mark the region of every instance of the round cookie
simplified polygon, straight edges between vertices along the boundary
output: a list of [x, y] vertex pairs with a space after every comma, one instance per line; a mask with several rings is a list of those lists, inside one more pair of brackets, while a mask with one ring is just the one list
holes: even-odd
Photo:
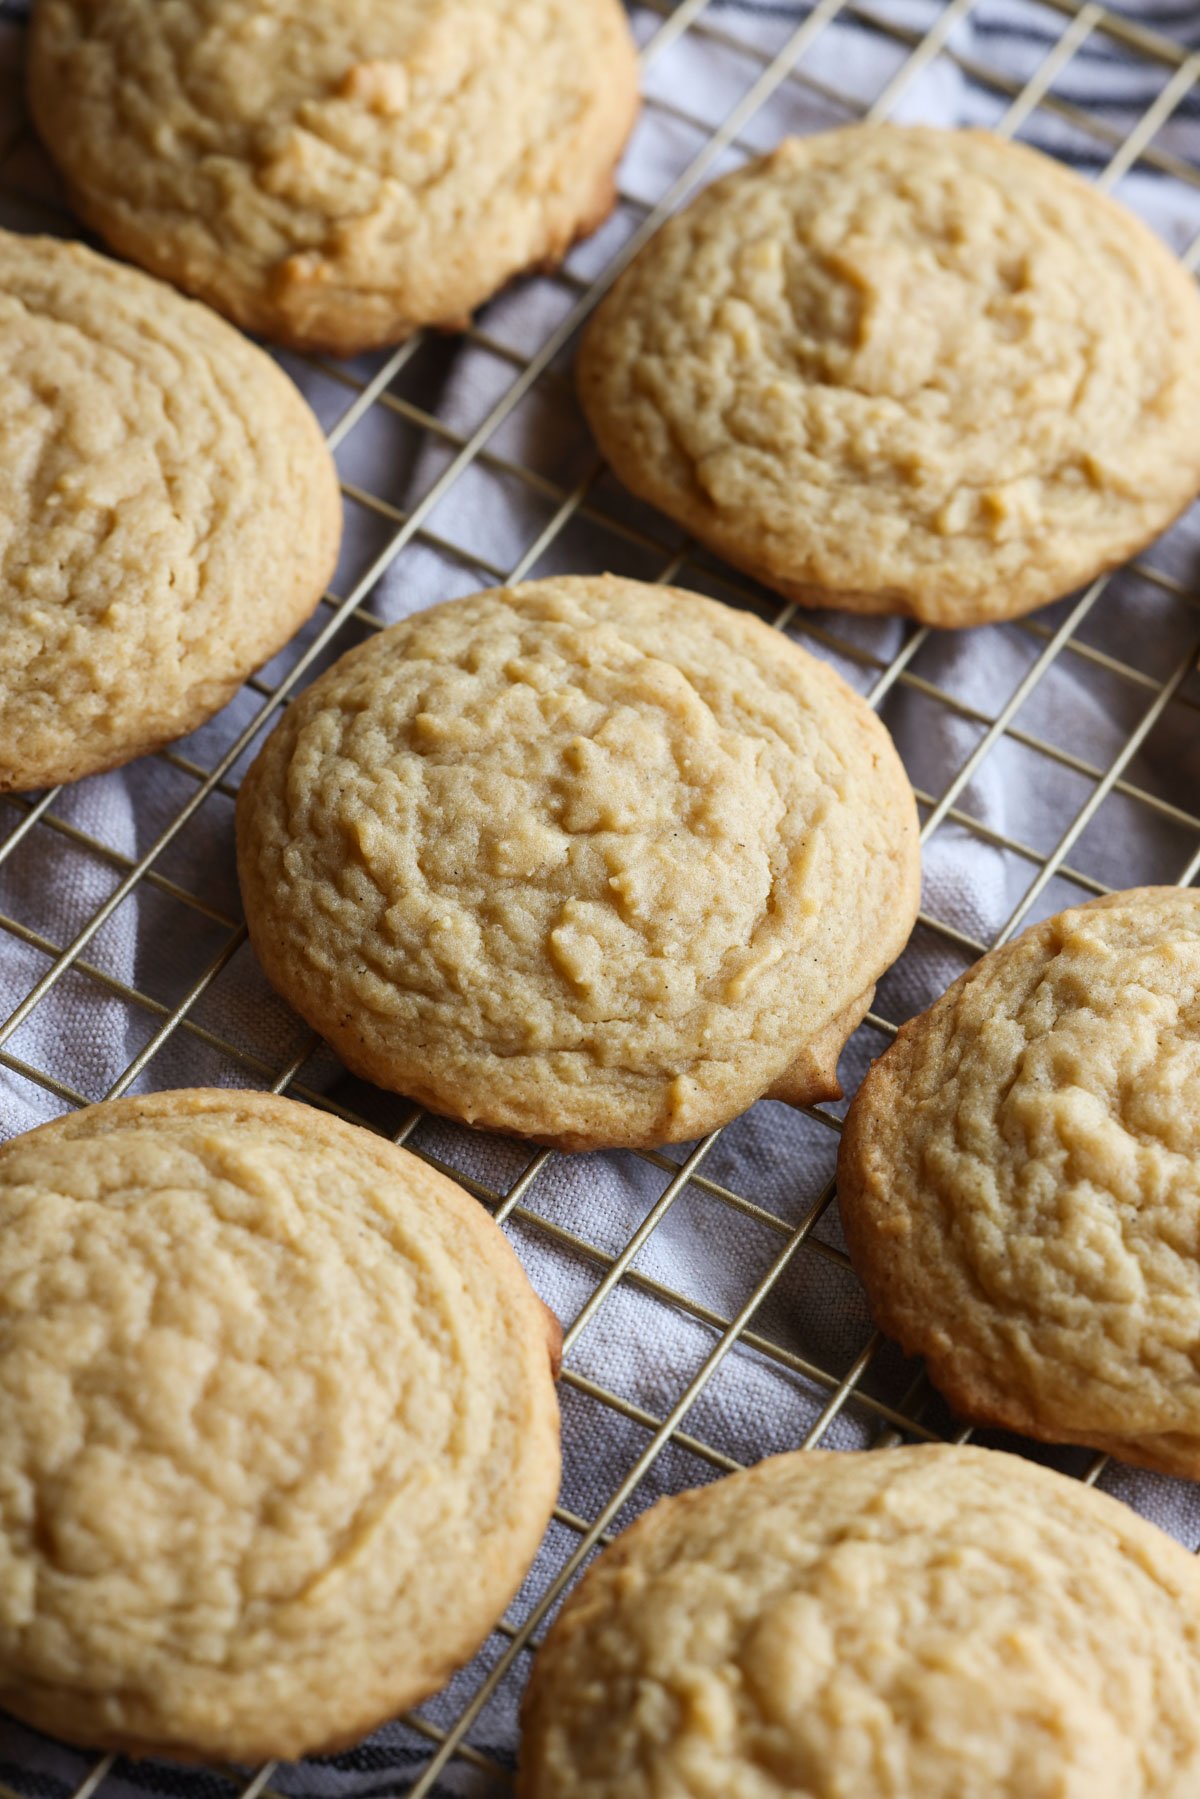
[[1046, 1439], [1086, 1444], [1169, 1474], [1200, 1476], [1200, 891], [1151, 887], [1112, 895], [1041, 923], [970, 969], [930, 1010], [910, 1022], [864, 1080], [847, 1119], [839, 1160], [839, 1196], [847, 1243], [880, 1325], [910, 1352], [925, 1355], [932, 1380], [962, 1414]]
[[638, 78], [635, 50], [620, 0], [172, 0], [37, 0], [32, 27], [29, 77], [32, 114], [83, 218], [120, 252], [204, 299], [244, 327], [280, 342], [344, 354], [400, 340], [425, 323], [456, 328], [515, 273], [558, 262], [574, 238], [605, 219], [615, 199], [613, 171], [636, 115]]
[[1200, 1784], [1200, 1568], [1183, 1548], [1110, 1497], [1019, 1458], [978, 1449], [933, 1446], [867, 1452], [782, 1455], [696, 1491], [660, 1501], [604, 1552], [566, 1603], [537, 1658], [524, 1708], [519, 1799], [867, 1799], [1182, 1799]]
[[556, 1497], [560, 1453], [553, 1376], [560, 1335], [493, 1221], [459, 1187], [384, 1140], [289, 1101], [250, 1092], [186, 1091], [99, 1104], [0, 1147], [0, 1707], [58, 1737], [136, 1754], [251, 1763], [343, 1747], [440, 1686], [488, 1634], [530, 1565]]
[[837, 1095], [836, 1058], [870, 1002], [874, 981], [903, 948], [919, 905], [915, 800], [884, 726], [833, 671], [752, 617], [691, 593], [608, 577], [554, 578], [447, 602], [391, 628], [348, 654], [290, 706], [242, 784], [237, 811], [239, 875], [252, 942], [270, 980], [357, 1073], [459, 1119], [570, 1149], [646, 1145], [695, 1137], [727, 1121], [764, 1094], [798, 1103]]
[[311, 411], [286, 374], [220, 319], [146, 276], [70, 243], [0, 232], [0, 712], [0, 791], [48, 786], [116, 766], [192, 730], [228, 702], [249, 674], [283, 646], [318, 604], [336, 562], [342, 519], [336, 472]]
[[982, 132], [867, 125], [784, 142], [776, 151], [712, 186], [657, 234], [601, 305], [584, 339], [578, 369], [581, 400], [601, 448], [620, 478], [729, 560], [800, 604], [912, 616], [934, 625], [962, 626], [1015, 616], [1057, 598], [1146, 545], [1200, 492], [1200, 300], [1194, 279], [1140, 221], [1047, 157]]
[[872, 1794], [872, 1799], [1050, 1799], [1084, 1790], [1096, 1799], [1181, 1799], [1200, 1776], [1200, 1568], [1184, 1550], [1113, 1499], [1018, 1458], [981, 1450], [937, 1446], [853, 1454], [790, 1454], [653, 1507], [600, 1558], [565, 1605], [538, 1658], [524, 1708], [520, 1799], [642, 1799], [670, 1792], [711, 1799]]

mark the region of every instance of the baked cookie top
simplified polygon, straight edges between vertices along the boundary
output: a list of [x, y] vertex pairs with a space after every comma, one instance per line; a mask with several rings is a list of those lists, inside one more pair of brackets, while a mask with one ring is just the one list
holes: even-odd
[[1200, 1479], [1200, 891], [1150, 887], [1114, 895], [1053, 917], [980, 961], [927, 1012], [911, 1021], [868, 1074], [850, 1111], [839, 1158], [839, 1195], [847, 1241], [881, 1327], [928, 1360], [930, 1376], [963, 1413], [1047, 1439], [1085, 1443], [1164, 1472]]
[[237, 811], [239, 871], [251, 938], [269, 978], [356, 1072], [460, 1119], [570, 1148], [647, 1144], [699, 1136], [768, 1092], [792, 1100], [836, 1095], [836, 1055], [869, 1003], [872, 983], [901, 950], [917, 912], [919, 873], [914, 797], [883, 725], [833, 671], [751, 616], [690, 593], [609, 577], [554, 578], [447, 602], [391, 628], [348, 654], [290, 706], [242, 784]]
[[286, 343], [346, 352], [401, 339], [423, 323], [457, 326], [513, 274], [560, 257], [575, 236], [598, 225], [614, 201], [613, 170], [636, 114], [638, 73], [634, 48], [620, 0], [172, 0], [37, 0], [28, 70], [33, 117], [84, 218], [122, 253], [208, 301], [244, 327]]
[[782, 1455], [700, 1490], [660, 1501], [598, 1559], [564, 1607], [536, 1661], [523, 1712], [520, 1799], [641, 1799], [683, 1793], [707, 1799], [831, 1799], [834, 1794], [909, 1799], [1182, 1799], [1200, 1780], [1200, 1569], [1183, 1548], [1110, 1497], [1019, 1458], [973, 1448], [936, 1446], [867, 1452]]
[[553, 1374], [560, 1336], [498, 1228], [460, 1188], [387, 1141], [291, 1102], [249, 1092], [184, 1091], [97, 1105], [0, 1147], [0, 1707], [68, 1740], [147, 1754], [252, 1762], [343, 1746], [441, 1685], [493, 1626], [531, 1562], [557, 1493], [559, 1457]]
[[248, 674], [283, 646], [317, 605], [336, 560], [342, 520], [336, 473], [313, 414], [286, 374], [220, 319], [148, 277], [71, 243], [0, 233], [0, 791], [45, 786], [115, 766], [194, 729], [229, 700]]
[[714, 185], [660, 231], [618, 282], [590, 324], [579, 359], [579, 393], [602, 450], [622, 480], [736, 564], [802, 603], [912, 616], [953, 627], [1009, 617], [1050, 601], [1124, 558], [1158, 534], [1200, 489], [1200, 300], [1194, 279], [1136, 217], [1048, 158], [985, 133], [867, 124], [793, 141]]

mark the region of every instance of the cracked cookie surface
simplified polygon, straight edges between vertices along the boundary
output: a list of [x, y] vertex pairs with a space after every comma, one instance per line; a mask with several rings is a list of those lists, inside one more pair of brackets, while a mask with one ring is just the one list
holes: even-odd
[[291, 705], [244, 781], [237, 806], [239, 872], [251, 938], [270, 980], [357, 1073], [465, 1121], [572, 1148], [685, 1140], [726, 1121], [765, 1093], [796, 1101], [836, 1095], [836, 1055], [870, 1002], [872, 984], [903, 947], [917, 911], [919, 878], [915, 802], [885, 727], [833, 671], [752, 617], [693, 594], [609, 577], [565, 577], [486, 592], [420, 613], [348, 654]]
[[336, 560], [342, 520], [336, 473], [312, 412], [286, 374], [215, 315], [146, 276], [76, 245], [0, 232], [0, 791], [48, 786], [119, 765], [192, 730], [228, 702], [248, 675], [285, 644], [318, 604]]
[[579, 354], [579, 393], [602, 450], [621, 479], [737, 565], [803, 604], [910, 616], [953, 627], [1013, 616], [1053, 600], [1130, 555], [1164, 529], [1200, 489], [1200, 300], [1194, 279], [1137, 218], [1050, 159], [982, 132], [870, 125], [786, 141], [777, 151], [713, 185], [652, 239], [598, 310]]
[[927, 1012], [904, 1026], [892, 1048], [871, 1068], [850, 1110], [839, 1157], [839, 1198], [847, 1241], [880, 1326], [926, 1360], [931, 1378], [963, 1414], [1047, 1439], [1083, 1443], [1166, 1473], [1200, 1479], [1200, 891], [1153, 887], [1119, 893], [1054, 917], [979, 961]]
[[30, 79], [32, 113], [83, 217], [122, 253], [211, 303], [245, 328], [293, 345], [343, 353], [402, 339], [423, 324], [457, 326], [515, 273], [560, 259], [573, 239], [599, 224], [614, 203], [613, 171], [636, 114], [638, 73], [633, 43], [620, 0], [173, 0], [37, 0], [32, 28]]
[[1109, 1496], [1011, 1455], [971, 1448], [928, 1446], [861, 1452], [788, 1454], [654, 1506], [603, 1553], [567, 1601], [537, 1658], [524, 1707], [519, 1799], [860, 1799], [1185, 1799], [1200, 1778], [1200, 1568], [1184, 1549]]
[[559, 1450], [553, 1371], [561, 1336], [493, 1221], [458, 1186], [382, 1139], [295, 1103], [255, 1093], [184, 1091], [93, 1106], [0, 1147], [0, 1706], [40, 1728], [86, 1745], [190, 1759], [256, 1762], [342, 1747], [439, 1687], [487, 1635], [530, 1565], [557, 1493]]

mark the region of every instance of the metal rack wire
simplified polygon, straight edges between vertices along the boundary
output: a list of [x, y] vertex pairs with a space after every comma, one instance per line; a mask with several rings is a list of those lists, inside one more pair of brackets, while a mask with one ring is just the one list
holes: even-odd
[[[448, 426], [406, 383], [425, 340], [415, 338], [369, 368], [314, 364], [343, 397], [328, 434], [340, 452], [370, 414], [385, 414], [419, 443], [437, 446], [444, 466], [407, 511], [360, 481], [345, 481], [346, 502], [383, 532], [382, 543], [342, 596], [328, 596], [318, 624], [279, 677], [249, 682], [256, 703], [209, 766], [178, 749], [162, 752], [184, 795], [140, 854], [127, 854], [62, 815], [59, 791], [0, 804], [0, 863], [53, 839], [111, 872], [112, 887], [68, 941], [57, 942], [28, 920], [0, 914], [0, 948], [17, 941], [43, 965], [0, 1029], [0, 1065], [71, 1107], [99, 1097], [19, 1051], [22, 1029], [67, 979], [92, 984], [137, 1019], [144, 1038], [105, 1096], [154, 1080], [164, 1050], [183, 1042], [219, 1061], [229, 1077], [359, 1117], [353, 1090], [317, 1082], [311, 1071], [315, 1039], [303, 1038], [282, 1067], [205, 1020], [204, 1000], [235, 973], [246, 934], [239, 918], [171, 869], [201, 807], [232, 797], [246, 753], [325, 654], [380, 626], [371, 598], [385, 572], [419, 545], [434, 549], [481, 584], [535, 573], [578, 525], [636, 556], [656, 578], [706, 586], [761, 613], [808, 645], [857, 667], [871, 704], [883, 708], [900, 694], [947, 711], [977, 733], [975, 744], [937, 792], [919, 787], [925, 842], [949, 825], [1017, 858], [1031, 871], [1024, 892], [989, 943], [928, 910], [920, 926], [966, 960], [1009, 938], [1062, 887], [1091, 896], [1110, 888], [1071, 857], [1108, 801], [1144, 809], [1177, 831], [1183, 846], [1173, 878], [1188, 885], [1200, 876], [1200, 815], [1155, 791], [1135, 771], [1138, 752], [1172, 709], [1200, 710], [1192, 678], [1200, 648], [1200, 595], [1156, 560], [1140, 559], [1132, 573], [1195, 624], [1173, 666], [1153, 671], [1091, 640], [1084, 626], [1114, 576], [1102, 577], [1072, 602], [1011, 627], [1028, 651], [1025, 672], [995, 710], [978, 707], [923, 672], [927, 629], [908, 628], [896, 653], [883, 657], [862, 634], [779, 603], [614, 498], [595, 459], [570, 486], [496, 447], [499, 431], [533, 391], [562, 407], [561, 353], [603, 293], [660, 222], [722, 162], [757, 149], [746, 135], [763, 108], [795, 89], [843, 119], [888, 116], [920, 74], [942, 58], [998, 102], [998, 130], [1013, 135], [1039, 111], [1086, 135], [1108, 157], [1099, 184], [1111, 188], [1139, 165], [1200, 190], [1200, 170], [1156, 140], [1200, 77], [1200, 57], [1095, 3], [1042, 0], [1057, 29], [1042, 62], [1024, 82], [964, 55], [953, 40], [976, 0], [948, 0], [925, 31], [909, 29], [884, 0], [817, 0], [771, 52], [739, 34], [737, 17], [711, 0], [654, 0], [642, 57], [649, 70], [690, 38], [724, 49], [748, 72], [742, 93], [716, 129], [675, 93], [651, 92], [646, 105], [697, 141], [681, 172], [650, 200], [622, 192], [623, 241], [595, 279], [567, 268], [550, 278], [564, 299], [558, 322], [527, 352], [480, 323], [467, 336], [502, 369], [500, 394], [471, 428]], [[479, 1723], [497, 1692], [520, 1681], [544, 1620], [592, 1551], [641, 1500], [646, 1477], [668, 1453], [679, 1458], [668, 1484], [685, 1485], [739, 1461], [684, 1423], [728, 1356], [750, 1353], [803, 1382], [812, 1398], [803, 1446], [824, 1442], [838, 1419], [854, 1412], [876, 1441], [966, 1434], [935, 1409], [920, 1375], [899, 1398], [870, 1378], [886, 1347], [870, 1328], [849, 1357], [797, 1349], [762, 1321], [766, 1300], [800, 1258], [818, 1257], [850, 1276], [835, 1235], [819, 1229], [834, 1196], [830, 1180], [818, 1178], [796, 1218], [711, 1175], [717, 1132], [677, 1159], [647, 1152], [639, 1160], [661, 1182], [636, 1230], [614, 1249], [562, 1225], [535, 1204], [551, 1151], [525, 1152], [502, 1188], [449, 1167], [506, 1224], [554, 1242], [577, 1261], [591, 1288], [565, 1329], [565, 1389], [628, 1424], [637, 1449], [590, 1517], [561, 1504], [555, 1517], [568, 1545], [553, 1577], [499, 1628], [477, 1662], [456, 1682], [453, 1715], [416, 1711], [402, 1722], [428, 1757], [408, 1790], [415, 1799], [434, 1793], [450, 1765], [475, 1769], [485, 1791], [503, 1790], [509, 1774], [480, 1747]], [[652, 1412], [577, 1367], [572, 1351], [617, 1291], [686, 1314], [707, 1344], [693, 1372]], [[724, 1312], [637, 1267], [640, 1254], [684, 1194], [697, 1195], [759, 1231], [770, 1249], [739, 1305]], [[97, 942], [121, 905], [148, 892], [215, 945], [182, 991], [166, 998], [106, 967]], [[969, 810], [970, 784], [1000, 742], [1019, 747], [1047, 774], [1078, 783], [1082, 797], [1053, 845], [1041, 847], [994, 829]], [[438, 505], [472, 467], [518, 487], [538, 504], [543, 521], [512, 566], [499, 566], [439, 528]], [[1119, 691], [1130, 728], [1104, 765], [1021, 719], [1052, 669], [1062, 661]], [[1081, 45], [1099, 37], [1159, 72], [1159, 94], [1127, 138], [1054, 91]], [[867, 104], [810, 69], [810, 54], [830, 24], [852, 20], [892, 50], [892, 72]], [[421, 1134], [422, 1114], [409, 1108], [386, 1124], [391, 1136], [446, 1167]], [[214, 1774], [243, 1799], [269, 1792], [273, 1768]], [[90, 1799], [114, 1769], [111, 1755], [90, 1762], [71, 1799]], [[896, 1026], [873, 1011], [861, 1031], [874, 1055]], [[808, 1124], [832, 1143], [840, 1124], [835, 1107], [809, 1110]], [[52, 1790], [13, 1776], [0, 1799]], [[1097, 1480], [1106, 1462], [1097, 1456], [1075, 1470]], [[1200, 237], [1186, 251], [1189, 267], [1200, 263]]]

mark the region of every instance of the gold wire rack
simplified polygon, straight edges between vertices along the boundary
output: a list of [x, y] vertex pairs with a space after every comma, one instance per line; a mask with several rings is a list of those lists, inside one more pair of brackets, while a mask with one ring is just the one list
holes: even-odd
[[[1200, 876], [1200, 816], [1137, 777], [1137, 755], [1171, 710], [1200, 711], [1192, 678], [1200, 648], [1200, 597], [1172, 571], [1142, 557], [1131, 574], [1191, 621], [1172, 666], [1148, 668], [1093, 641], [1084, 627], [1113, 575], [1058, 608], [1008, 627], [1028, 650], [1024, 672], [993, 711], [921, 672], [929, 631], [908, 626], [895, 653], [884, 657], [851, 624], [796, 612], [720, 567], [658, 520], [616, 502], [596, 458], [570, 486], [496, 446], [505, 424], [535, 389], [561, 414], [567, 406], [561, 354], [612, 281], [669, 212], [717, 169], [764, 147], [747, 136], [765, 111], [798, 94], [840, 120], [891, 115], [915, 81], [941, 59], [997, 106], [994, 129], [1015, 135], [1038, 113], [1077, 135], [1104, 164], [1097, 182], [1109, 190], [1139, 168], [1200, 190], [1200, 169], [1159, 140], [1200, 79], [1200, 55], [1096, 3], [1031, 0], [1049, 31], [1037, 65], [1023, 78], [964, 53], [956, 39], [977, 0], [949, 0], [917, 31], [885, 0], [815, 0], [765, 50], [717, 0], [651, 0], [639, 8], [645, 70], [662, 69], [688, 40], [727, 55], [730, 69], [745, 72], [739, 95], [717, 125], [689, 108], [688, 95], [655, 83], [645, 105], [695, 142], [681, 169], [651, 198], [620, 192], [624, 239], [595, 278], [566, 269], [546, 278], [562, 296], [557, 322], [526, 350], [479, 323], [466, 335], [502, 372], [498, 394], [472, 427], [450, 426], [405, 381], [428, 339], [413, 339], [368, 368], [309, 361], [341, 399], [327, 439], [341, 453], [370, 413], [390, 414], [419, 444], [437, 446], [443, 466], [418, 502], [406, 510], [359, 481], [344, 481], [347, 508], [372, 518], [383, 540], [344, 594], [327, 596], [318, 624], [279, 680], [251, 680], [252, 714], [210, 767], [175, 749], [159, 754], [181, 780], [183, 796], [140, 854], [130, 856], [62, 814], [60, 790], [0, 804], [0, 864], [50, 838], [103, 866], [114, 884], [67, 942], [57, 942], [29, 922], [0, 912], [0, 955], [17, 942], [42, 965], [0, 1030], [0, 1065], [69, 1108], [97, 1098], [13, 1048], [22, 1029], [64, 980], [91, 984], [142, 1022], [143, 1042], [103, 1097], [153, 1081], [165, 1047], [187, 1040], [220, 1059], [228, 1080], [267, 1087], [380, 1128], [344, 1098], [362, 1090], [313, 1084], [314, 1038], [304, 1039], [282, 1067], [204, 1021], [204, 1004], [245, 946], [244, 924], [171, 870], [201, 807], [234, 797], [238, 768], [283, 704], [326, 655], [383, 624], [370, 601], [386, 571], [421, 545], [485, 581], [515, 580], [537, 570], [573, 526], [637, 555], [656, 579], [696, 584], [752, 607], [808, 645], [854, 666], [874, 707], [902, 695], [946, 711], [977, 736], [937, 791], [918, 786], [925, 843], [947, 825], [1022, 862], [1031, 874], [1020, 899], [988, 942], [929, 909], [917, 928], [968, 962], [1042, 913], [1052, 884], [1093, 896], [1111, 888], [1069, 858], [1104, 807], [1116, 800], [1156, 816], [1182, 844], [1172, 877], [1185, 886]], [[803, 1447], [821, 1444], [841, 1417], [855, 1413], [873, 1442], [969, 1436], [938, 1410], [920, 1374], [896, 1399], [870, 1382], [871, 1371], [888, 1349], [868, 1327], [853, 1354], [802, 1353], [761, 1320], [766, 1300], [801, 1256], [818, 1256], [851, 1279], [835, 1234], [817, 1232], [834, 1199], [831, 1179], [809, 1177], [801, 1216], [788, 1216], [711, 1176], [717, 1132], [679, 1159], [647, 1151], [638, 1159], [660, 1184], [636, 1229], [616, 1248], [592, 1241], [536, 1209], [537, 1189], [553, 1153], [524, 1151], [502, 1188], [448, 1166], [504, 1223], [556, 1244], [575, 1260], [591, 1287], [565, 1329], [564, 1388], [629, 1426], [636, 1449], [590, 1517], [561, 1504], [554, 1515], [568, 1545], [553, 1574], [497, 1630], [477, 1661], [455, 1681], [452, 1715], [419, 1709], [398, 1722], [422, 1758], [416, 1777], [391, 1775], [386, 1790], [421, 1799], [440, 1791], [448, 1769], [473, 1770], [481, 1791], [505, 1791], [511, 1773], [481, 1746], [480, 1719], [500, 1689], [521, 1683], [544, 1622], [585, 1561], [642, 1502], [650, 1470], [676, 1454], [667, 1485], [682, 1486], [741, 1465], [733, 1456], [683, 1425], [728, 1355], [749, 1353], [800, 1381], [812, 1398]], [[652, 1412], [583, 1371], [572, 1351], [618, 1289], [636, 1301], [675, 1308], [704, 1333], [705, 1352]], [[771, 1249], [740, 1305], [723, 1312], [636, 1266], [642, 1251], [684, 1194], [698, 1195], [763, 1233]], [[149, 893], [217, 944], [183, 991], [169, 1000], [105, 967], [96, 939], [134, 893]], [[993, 828], [970, 811], [970, 787], [999, 744], [1018, 746], [1038, 772], [1080, 796], [1056, 842], [1043, 848]], [[439, 529], [438, 505], [473, 466], [536, 499], [544, 520], [509, 567]], [[1128, 727], [1105, 764], [1018, 720], [1060, 660], [1099, 683]], [[1157, 94], [1128, 135], [1054, 90], [1081, 47], [1099, 42], [1156, 73]], [[854, 23], [888, 52], [879, 89], [866, 100], [809, 66], [833, 23]], [[87, 1760], [77, 1784], [12, 1772], [0, 1799], [90, 1799], [113, 1772], [115, 1757]], [[214, 1768], [212, 1788], [245, 1799], [271, 1793], [271, 1765], [249, 1774]], [[404, 1109], [387, 1134], [446, 1167], [421, 1136], [422, 1113]], [[877, 1053], [897, 1027], [875, 1011], [861, 1028], [868, 1054]], [[816, 1107], [806, 1117], [831, 1145], [840, 1126], [836, 1108]], [[588, 1441], [567, 1410], [566, 1451], [587, 1458]], [[1095, 1482], [1107, 1463], [1080, 1457], [1073, 1471]], [[1200, 235], [1184, 251], [1189, 268], [1200, 262]]]

